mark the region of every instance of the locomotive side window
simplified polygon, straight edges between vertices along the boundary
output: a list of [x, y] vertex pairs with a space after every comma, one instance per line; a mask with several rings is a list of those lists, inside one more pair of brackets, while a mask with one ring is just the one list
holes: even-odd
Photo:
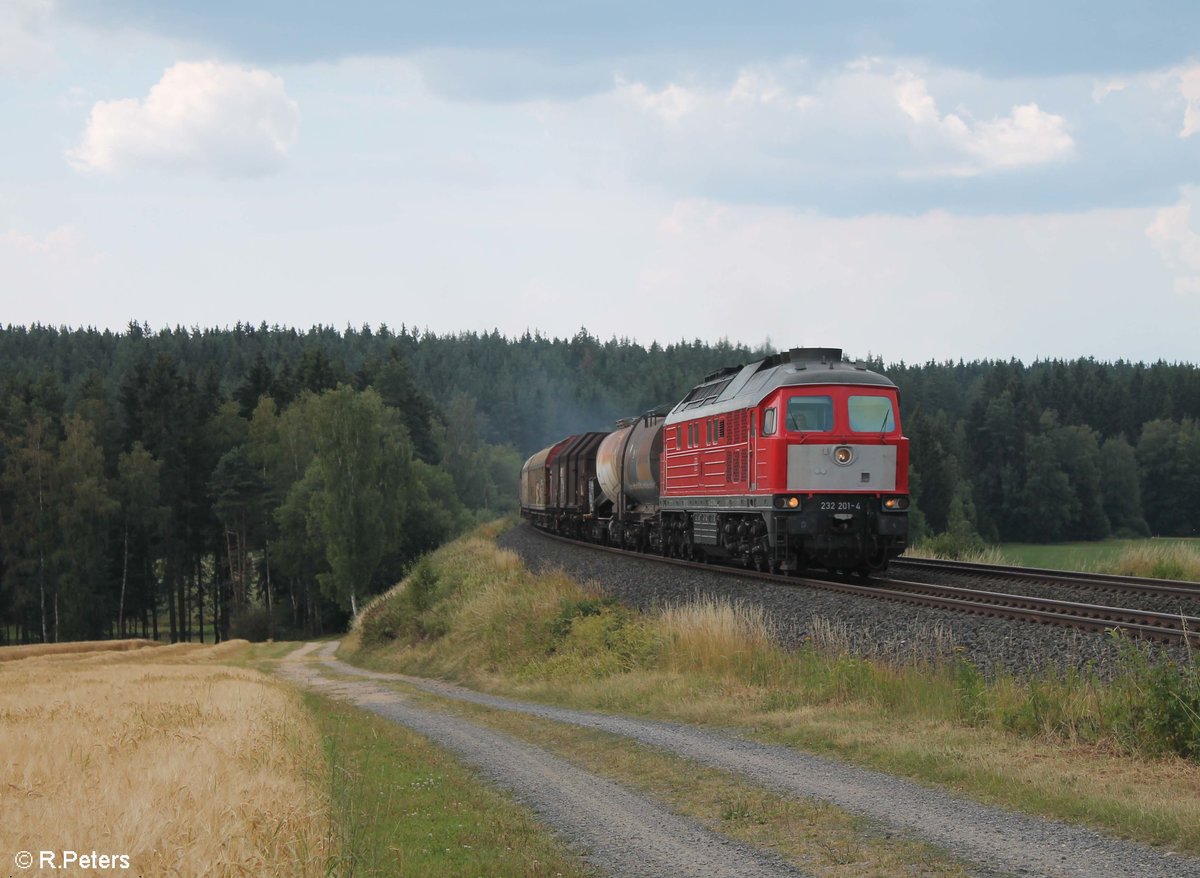
[[833, 428], [833, 404], [830, 396], [797, 396], [788, 400], [786, 422], [787, 430], [795, 432], [830, 432]]
[[855, 432], [880, 433], [889, 432], [895, 429], [895, 419], [891, 401], [888, 397], [878, 396], [850, 396], [849, 401], [849, 409], [850, 429]]
[[774, 435], [776, 428], [776, 409], [773, 407], [767, 409], [764, 413], [762, 425], [762, 436]]

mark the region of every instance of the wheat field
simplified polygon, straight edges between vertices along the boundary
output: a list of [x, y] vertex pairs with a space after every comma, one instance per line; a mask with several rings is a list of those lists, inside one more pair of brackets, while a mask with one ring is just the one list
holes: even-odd
[[324, 771], [320, 737], [298, 696], [260, 672], [210, 663], [237, 651], [237, 643], [214, 647], [190, 646], [38, 656], [0, 663], [0, 803], [0, 861], [9, 866], [16, 851], [68, 851], [129, 856], [129, 874], [148, 876], [313, 876], [325, 874], [328, 859], [329, 811], [320, 780]]

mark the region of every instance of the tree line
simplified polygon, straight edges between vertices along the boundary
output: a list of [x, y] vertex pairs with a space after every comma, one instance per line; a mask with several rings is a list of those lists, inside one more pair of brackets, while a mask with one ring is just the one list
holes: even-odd
[[[362, 600], [394, 581], [417, 556], [477, 518], [514, 508], [515, 474], [525, 456], [570, 433], [611, 427], [613, 420], [676, 401], [708, 372], [773, 352], [769, 339], [757, 347], [698, 341], [643, 345], [628, 339], [600, 340], [583, 329], [569, 338], [491, 333], [436, 334], [404, 326], [293, 329], [243, 324], [223, 329], [152, 329], [132, 322], [124, 332], [0, 326], [0, 638], [48, 639], [128, 633], [190, 640], [203, 630], [313, 633], [340, 625]], [[1191, 535], [1200, 530], [1200, 372], [1193, 364], [1066, 361], [893, 364], [866, 357], [900, 386], [905, 432], [910, 437], [915, 532], [1003, 540], [1097, 539], [1110, 535]]]
[[[411, 562], [472, 522], [515, 507], [511, 489], [522, 460], [514, 448], [482, 442], [473, 403], [467, 394], [451, 394], [441, 406], [417, 388], [398, 349], [363, 361], [353, 373], [316, 351], [297, 351], [296, 362], [271, 367], [262, 356], [234, 383], [216, 361], [189, 367], [144, 335], [124, 371], [114, 371], [115, 353], [132, 338], [114, 335], [114, 357], [78, 371], [25, 370], [4, 359], [0, 416], [0, 641], [51, 641], [134, 635], [177, 640], [310, 635], [341, 627], [364, 599], [395, 582]], [[72, 333], [56, 334], [55, 345], [70, 347]]]
[[889, 367], [885, 370], [901, 388], [911, 452], [914, 495], [928, 529], [936, 533], [954, 530], [977, 533], [989, 541], [1037, 541], [1094, 540], [1114, 536], [1193, 536], [1200, 532], [1200, 370], [1190, 364], [1099, 363], [1091, 359], [1068, 361], [947, 363]]

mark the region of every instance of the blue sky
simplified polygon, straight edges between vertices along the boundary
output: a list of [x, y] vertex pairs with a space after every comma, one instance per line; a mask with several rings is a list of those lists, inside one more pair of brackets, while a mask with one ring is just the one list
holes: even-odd
[[571, 334], [583, 324], [596, 334], [665, 342], [694, 338], [837, 346], [894, 360], [994, 357], [1199, 360], [1200, 308], [1200, 5], [1192, 3], [743, 3], [626, 3], [425, 4], [117, 0], [0, 0], [0, 322], [122, 327], [131, 319], [162, 325], [403, 323], [433, 329]]

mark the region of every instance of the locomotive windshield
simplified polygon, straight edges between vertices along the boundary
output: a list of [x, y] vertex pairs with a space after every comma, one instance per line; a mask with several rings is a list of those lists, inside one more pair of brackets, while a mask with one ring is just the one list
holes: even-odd
[[855, 432], [880, 433], [889, 432], [895, 429], [895, 421], [891, 399], [883, 396], [849, 396], [849, 411], [850, 429]]
[[795, 432], [830, 432], [833, 428], [833, 404], [830, 396], [798, 396], [788, 399], [786, 421], [787, 430]]

